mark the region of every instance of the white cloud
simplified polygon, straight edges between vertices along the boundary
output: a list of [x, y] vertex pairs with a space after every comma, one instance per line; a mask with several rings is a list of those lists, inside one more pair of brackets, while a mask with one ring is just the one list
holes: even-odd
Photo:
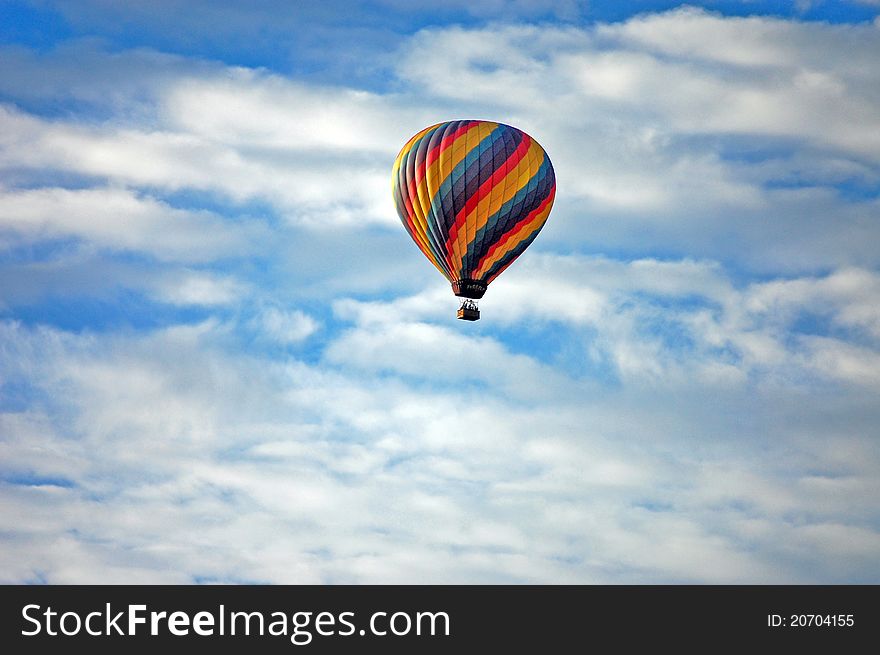
[[[531, 254], [491, 285], [480, 306], [490, 324], [523, 330], [528, 339], [541, 339], [546, 330], [556, 327], [578, 333], [576, 350], [567, 354], [566, 363], [589, 368], [610, 366], [614, 373], [631, 383], [683, 384], [695, 379], [717, 384], [738, 384], [755, 375], [790, 383], [798, 378], [813, 379], [816, 375], [877, 387], [874, 361], [880, 354], [877, 308], [880, 304], [880, 275], [864, 269], [845, 268], [825, 276], [772, 280], [744, 285], [735, 283], [716, 262], [645, 260], [625, 262], [596, 257]], [[374, 368], [416, 374], [425, 361], [433, 363], [420, 374], [445, 378], [453, 371], [465, 378], [485, 369], [490, 377], [499, 373], [482, 359], [495, 343], [460, 344], [462, 337], [435, 326], [408, 323], [414, 320], [441, 321], [450, 314], [455, 302], [447, 290], [439, 287], [388, 302], [336, 301], [335, 308], [338, 317], [355, 321], [359, 326], [327, 351], [332, 358]], [[385, 354], [402, 349], [409, 355], [389, 360]], [[500, 377], [516, 380], [523, 375], [511, 371]], [[455, 362], [460, 358], [472, 364], [463, 368]], [[447, 350], [458, 354], [453, 360], [446, 357]]]
[[258, 225], [229, 225], [211, 212], [181, 210], [149, 197], [143, 197], [127, 190], [111, 188], [74, 189], [50, 188], [0, 192], [0, 229], [15, 235], [12, 240], [42, 241], [52, 239], [77, 238], [97, 247], [148, 253], [162, 260], [179, 261], [203, 261], [225, 256], [243, 256], [253, 251], [255, 238], [262, 231]]
[[880, 352], [874, 349], [855, 346], [839, 340], [825, 337], [808, 337], [804, 339], [807, 352], [807, 364], [826, 374], [843, 380], [880, 387]]
[[[388, 172], [383, 165], [380, 170], [372, 160], [364, 161], [347, 153], [329, 158], [320, 152], [298, 151], [282, 147], [261, 150], [255, 145], [237, 150], [232, 144], [218, 143], [198, 133], [167, 131], [147, 131], [125, 128], [89, 128], [63, 123], [52, 123], [0, 108], [0, 124], [9, 136], [1, 142], [0, 163], [15, 170], [23, 167], [74, 172], [126, 185], [168, 191], [191, 189], [214, 192], [235, 202], [257, 199], [271, 200], [280, 212], [294, 222], [303, 222], [318, 227], [340, 223], [359, 225], [378, 222], [387, 224], [396, 219], [387, 196]], [[292, 124], [298, 119], [294, 109], [288, 116]], [[209, 112], [201, 112], [202, 120], [210, 120]]]
[[314, 318], [299, 310], [286, 311], [275, 307], [268, 307], [262, 311], [256, 321], [258, 328], [269, 338], [281, 344], [291, 344], [300, 342], [307, 338], [319, 329], [319, 324]]
[[156, 298], [161, 301], [179, 305], [196, 305], [211, 306], [228, 304], [240, 298], [244, 292], [243, 286], [232, 278], [219, 277], [192, 271], [182, 271], [165, 277], [158, 285], [154, 292]]
[[[595, 389], [569, 378], [570, 393], [532, 403], [460, 387], [441, 392], [412, 384], [393, 374], [380, 377], [229, 353], [222, 346], [225, 328], [212, 322], [136, 336], [88, 336], [3, 324], [3, 364], [7, 382], [28, 378], [51, 400], [40, 409], [0, 414], [4, 513], [4, 580], [72, 582], [103, 580], [186, 581], [353, 582], [433, 581], [608, 582], [669, 581], [711, 582], [824, 581], [837, 578], [877, 579], [876, 561], [869, 557], [878, 536], [871, 524], [878, 454], [846, 417], [872, 411], [870, 398], [837, 409], [817, 395], [806, 405], [796, 392], [783, 391], [769, 408], [749, 393], [726, 395], [697, 382], [684, 395], [667, 388], [638, 392]], [[496, 353], [498, 373], [526, 375], [520, 355]], [[744, 414], [763, 434], [748, 439], [728, 417]], [[800, 416], [800, 430], [773, 422], [784, 411]], [[829, 421], [838, 436], [821, 439]], [[837, 562], [831, 571], [818, 564], [828, 557]], [[784, 543], [798, 543], [795, 552], [780, 552]], [[410, 353], [408, 357], [430, 363], [432, 358]]]
[[[387, 156], [396, 154], [395, 143], [410, 136], [401, 133], [398, 123], [387, 120], [394, 102], [393, 97], [351, 89], [313, 86], [247, 69], [230, 69], [226, 74], [212, 79], [184, 78], [176, 81], [162, 98], [160, 111], [170, 127], [181, 132], [198, 135], [209, 141], [253, 151], [264, 149], [277, 152], [285, 150], [339, 152], [354, 156], [362, 152], [379, 152]], [[424, 111], [401, 107], [403, 120], [417, 120], [424, 117]]]
[[[685, 7], [674, 11], [638, 16], [624, 22], [599, 26], [598, 33], [603, 37], [666, 54], [741, 66], [800, 69], [811, 67], [844, 71], [854, 75], [874, 75], [875, 71], [862, 70], [856, 61], [877, 57], [879, 45], [875, 26], [871, 24], [831, 24], [820, 22], [801, 22], [763, 16], [726, 17], [693, 7]], [[833, 49], [843, 40], [848, 40], [851, 49], [845, 52]]]
[[876, 273], [860, 269], [847, 268], [837, 271], [825, 277], [770, 281], [755, 285], [749, 293], [746, 308], [770, 321], [790, 321], [797, 318], [798, 312], [811, 312], [830, 319], [836, 326], [861, 330], [880, 338], [880, 278]]
[[447, 327], [390, 318], [382, 325], [351, 329], [329, 346], [325, 352], [328, 361], [378, 373], [391, 372], [401, 375], [431, 380], [435, 383], [452, 382], [468, 383], [481, 382], [502, 393], [532, 400], [551, 395], [565, 384], [551, 368], [539, 366], [528, 357], [509, 353], [493, 339], [482, 337], [466, 337]]

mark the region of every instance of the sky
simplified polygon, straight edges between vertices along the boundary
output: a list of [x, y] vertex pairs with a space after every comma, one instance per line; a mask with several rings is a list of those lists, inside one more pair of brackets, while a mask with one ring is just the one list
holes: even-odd
[[[681, 584], [880, 583], [880, 17], [877, 0], [772, 2], [474, 0], [373, 2], [6, 0], [0, 3], [0, 583], [494, 583]], [[555, 207], [540, 237], [485, 293], [479, 322], [456, 321], [453, 292], [403, 231], [390, 195], [390, 166], [406, 139], [432, 123], [468, 117], [517, 125], [539, 141], [553, 161], [558, 183]]]

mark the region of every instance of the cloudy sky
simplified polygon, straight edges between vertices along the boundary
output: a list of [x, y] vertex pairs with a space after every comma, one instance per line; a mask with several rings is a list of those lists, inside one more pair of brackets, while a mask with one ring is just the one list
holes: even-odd
[[[11, 0], [0, 3], [0, 583], [880, 583], [880, 17], [878, 1], [735, 2], [488, 0], [350, 2]], [[465, 117], [516, 124], [540, 141], [554, 162], [558, 181], [557, 205], [536, 243], [487, 291], [479, 323], [455, 321], [456, 298], [402, 229], [390, 196], [390, 168], [400, 145], [428, 124]]]

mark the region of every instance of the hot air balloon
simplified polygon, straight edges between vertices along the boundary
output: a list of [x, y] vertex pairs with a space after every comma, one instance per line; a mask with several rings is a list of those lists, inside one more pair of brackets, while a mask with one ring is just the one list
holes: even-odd
[[480, 120], [459, 120], [440, 123], [423, 129], [407, 141], [396, 158], [392, 173], [392, 192], [398, 214], [406, 230], [425, 256], [450, 282], [455, 295], [463, 299], [457, 315], [462, 320], [478, 320], [480, 316], [476, 301], [484, 295], [489, 284], [509, 266], [534, 240], [546, 222], [554, 201], [556, 187], [553, 167], [544, 149], [526, 133], [510, 125]]

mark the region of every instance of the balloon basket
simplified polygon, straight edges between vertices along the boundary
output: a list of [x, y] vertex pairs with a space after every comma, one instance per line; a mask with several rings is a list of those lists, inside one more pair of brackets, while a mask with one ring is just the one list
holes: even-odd
[[460, 307], [457, 312], [457, 318], [460, 320], [475, 321], [480, 319], [480, 313], [476, 303], [470, 299], [464, 299], [462, 302]]

